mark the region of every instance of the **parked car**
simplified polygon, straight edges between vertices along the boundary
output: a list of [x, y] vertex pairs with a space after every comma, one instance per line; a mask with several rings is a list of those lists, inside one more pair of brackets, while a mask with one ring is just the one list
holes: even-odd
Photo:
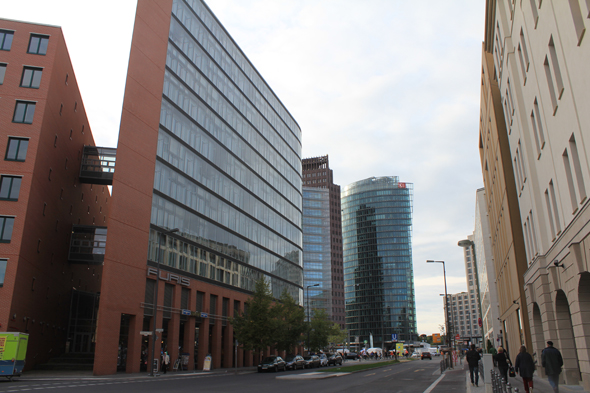
[[421, 360], [425, 359], [429, 359], [432, 360], [432, 357], [430, 352], [422, 352], [421, 355]]
[[415, 352], [409, 357], [414, 358], [420, 358], [421, 356], [422, 355], [418, 352]]
[[337, 353], [329, 354], [328, 355], [328, 365], [342, 365], [343, 361], [342, 357], [340, 353], [336, 352]]
[[262, 360], [262, 361], [258, 366], [258, 372], [267, 371], [271, 370], [275, 372], [281, 370], [286, 371], [286, 364], [284, 360], [279, 356], [268, 356]]
[[328, 358], [325, 353], [324, 355], [323, 353], [319, 355], [320, 361], [320, 367], [327, 367], [328, 365]]
[[350, 359], [355, 360], [359, 359], [360, 357], [357, 353], [353, 352], [347, 352], [346, 355], [346, 359]]
[[290, 369], [294, 370], [301, 369], [305, 368], [305, 361], [302, 356], [298, 355], [290, 355], [285, 358], [286, 368], [286, 369]]
[[304, 356], [305, 364], [305, 368], [311, 368], [320, 367], [320, 360], [319, 356], [315, 355]]

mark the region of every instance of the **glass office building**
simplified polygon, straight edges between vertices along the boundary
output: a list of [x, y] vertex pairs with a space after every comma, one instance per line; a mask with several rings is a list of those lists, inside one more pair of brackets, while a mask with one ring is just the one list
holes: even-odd
[[400, 182], [397, 176], [387, 177], [371, 178], [356, 182], [344, 187], [341, 195], [346, 315], [346, 326], [350, 333], [353, 342], [357, 336], [361, 344], [373, 335], [373, 346], [390, 348], [393, 334], [397, 335], [397, 341], [408, 341], [417, 339], [412, 259], [412, 214], [413, 184]]
[[[301, 131], [293, 119], [223, 28], [212, 19], [209, 10], [199, 1], [175, 1], [173, 5], [165, 73], [152, 207], [152, 224], [157, 227], [178, 228], [186, 241], [171, 240], [166, 248], [168, 265], [179, 269], [244, 290], [253, 291], [255, 281], [263, 274], [270, 283], [273, 295], [277, 297], [286, 289], [302, 305], [301, 158]], [[153, 228], [150, 243], [157, 245], [157, 228]]]
[[332, 273], [330, 232], [331, 228], [330, 213], [330, 191], [326, 188], [317, 188], [303, 187], [303, 256], [304, 268], [305, 310], [308, 319], [308, 311], [313, 316], [313, 309], [324, 309], [329, 317], [332, 318]]

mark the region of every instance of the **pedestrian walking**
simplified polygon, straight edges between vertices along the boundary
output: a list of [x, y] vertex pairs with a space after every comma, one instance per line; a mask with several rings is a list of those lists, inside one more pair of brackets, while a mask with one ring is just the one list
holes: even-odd
[[557, 393], [559, 392], [558, 382], [559, 384], [559, 376], [562, 370], [563, 362], [562, 356], [559, 350], [553, 347], [553, 341], [547, 341], [547, 346], [542, 352], [541, 359], [542, 357], [542, 365], [545, 369], [545, 373], [547, 374], [549, 382], [552, 387], [554, 392]]
[[532, 356], [526, 351], [526, 347], [523, 345], [520, 349], [519, 353], [516, 358], [514, 364], [515, 370], [521, 377], [523, 381], [524, 387], [526, 393], [532, 393], [533, 389], [533, 374], [535, 370], [534, 362]]
[[170, 358], [167, 352], [164, 352], [162, 356], [162, 370], [165, 375], [167, 372], [168, 366], [170, 362]]
[[474, 344], [471, 344], [470, 350], [466, 354], [466, 359], [468, 363], [469, 367], [470, 375], [472, 386], [478, 386], [479, 374], [479, 361], [481, 357], [479, 353], [476, 349]]
[[507, 382], [508, 382], [508, 378], [507, 373], [509, 367], [508, 364], [510, 361], [507, 355], [502, 347], [498, 347], [498, 352], [494, 357], [495, 362], [496, 360], [497, 366], [503, 379]]

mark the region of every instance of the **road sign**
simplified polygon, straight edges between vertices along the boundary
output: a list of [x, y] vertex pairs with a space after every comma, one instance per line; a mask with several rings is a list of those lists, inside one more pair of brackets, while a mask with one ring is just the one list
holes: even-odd
[[482, 322], [482, 318], [478, 318], [478, 323], [479, 327], [482, 327], [483, 326]]
[[457, 340], [460, 340], [460, 335], [458, 334], [456, 334], [455, 339], [455, 340], [459, 341]]
[[397, 341], [397, 335], [398, 334], [394, 333], [390, 336], [392, 336], [392, 341]]
[[181, 312], [182, 315], [186, 315], [190, 316], [191, 315], [191, 311], [186, 309], [182, 309]]

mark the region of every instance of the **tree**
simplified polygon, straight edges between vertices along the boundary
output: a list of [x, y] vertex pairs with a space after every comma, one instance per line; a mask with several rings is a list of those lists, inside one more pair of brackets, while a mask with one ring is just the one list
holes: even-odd
[[301, 341], [302, 335], [306, 330], [305, 316], [304, 309], [298, 305], [290, 294], [286, 290], [281, 294], [280, 303], [273, 307], [273, 313], [276, 320], [276, 349], [280, 351], [284, 350], [288, 353], [293, 353], [299, 342]]
[[347, 334], [346, 330], [344, 330], [340, 329], [339, 325], [335, 323], [333, 325], [333, 332], [328, 338], [329, 343], [334, 345], [336, 344], [345, 343], [347, 340]]
[[260, 358], [261, 351], [274, 344], [273, 337], [276, 331], [276, 321], [271, 312], [272, 298], [268, 283], [262, 277], [255, 283], [255, 290], [253, 294], [245, 303], [245, 311], [231, 319], [231, 324], [233, 325], [235, 337], [245, 350], [254, 350]]
[[316, 352], [326, 347], [329, 343], [329, 337], [335, 335], [339, 334], [339, 330], [338, 326], [329, 320], [327, 312], [323, 309], [313, 309], [313, 316], [310, 325], [308, 349], [311, 351]]

